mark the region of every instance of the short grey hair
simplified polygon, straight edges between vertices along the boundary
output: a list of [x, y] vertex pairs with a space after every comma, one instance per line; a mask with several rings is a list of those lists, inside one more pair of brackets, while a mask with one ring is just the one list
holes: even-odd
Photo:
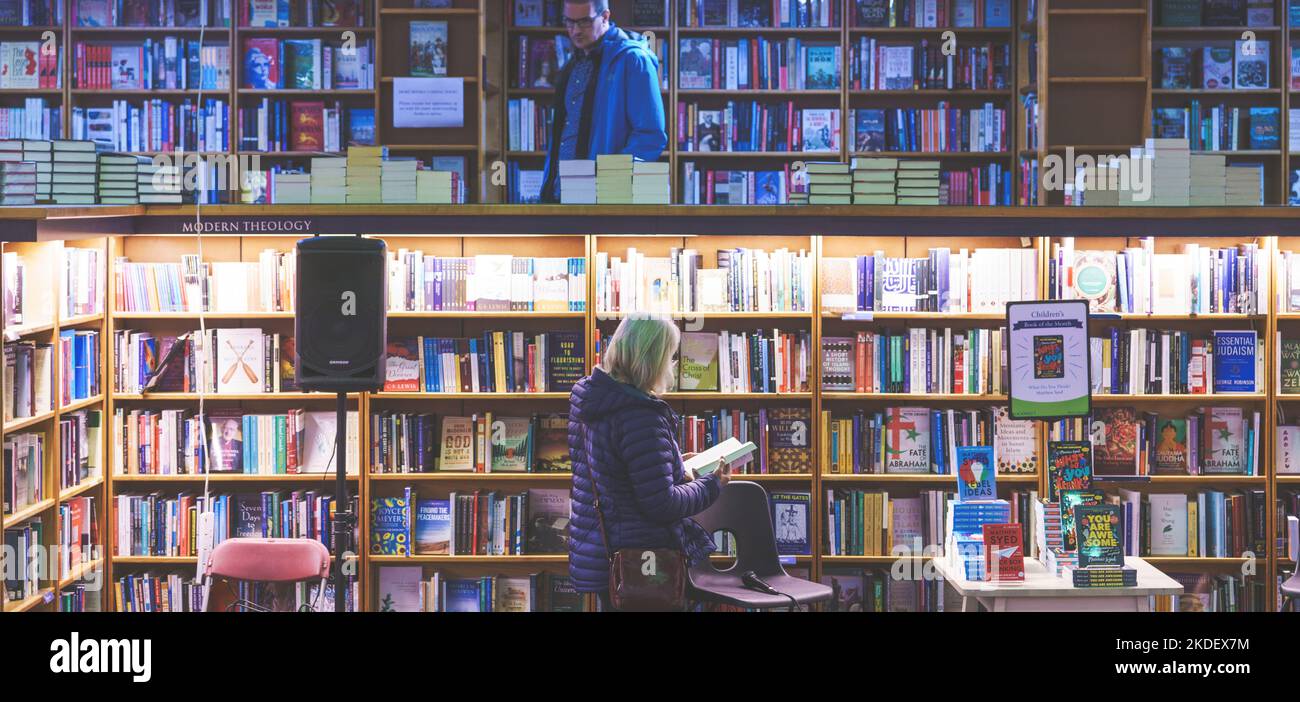
[[674, 383], [675, 373], [672, 360], [680, 342], [680, 332], [669, 317], [640, 313], [634, 313], [622, 320], [602, 354], [601, 368], [614, 379], [631, 385], [648, 394], [657, 395], [664, 392]]
[[565, 0], [566, 3], [573, 4], [590, 4], [593, 11], [597, 14], [599, 14], [609, 9], [608, 4], [609, 6], [608, 0]]

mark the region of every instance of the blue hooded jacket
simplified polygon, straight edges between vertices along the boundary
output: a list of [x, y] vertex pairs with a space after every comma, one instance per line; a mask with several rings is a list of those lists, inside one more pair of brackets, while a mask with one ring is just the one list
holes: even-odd
[[[616, 380], [598, 368], [572, 388], [568, 439], [572, 462], [571, 519], [569, 526], [569, 570], [577, 592], [602, 592], [608, 590], [609, 554], [623, 548], [670, 548], [683, 550], [693, 565], [715, 550], [710, 535], [690, 517], [705, 510], [719, 497], [721, 486], [716, 472], [686, 483], [685, 474], [675, 437], [678, 418], [667, 403]], [[591, 481], [593, 474], [597, 482], [605, 526], [610, 542], [608, 551], [602, 538]]]
[[[640, 36], [627, 33], [612, 23], [601, 39], [601, 64], [593, 79], [595, 84], [594, 97], [589, 97], [591, 112], [587, 157], [593, 159], [599, 154], [629, 154], [646, 161], [657, 160], [667, 145], [664, 110], [658, 75], [659, 61]], [[557, 161], [560, 138], [564, 125], [565, 88], [575, 62], [569, 61], [556, 82], [555, 113], [543, 177], [542, 201], [556, 202]]]

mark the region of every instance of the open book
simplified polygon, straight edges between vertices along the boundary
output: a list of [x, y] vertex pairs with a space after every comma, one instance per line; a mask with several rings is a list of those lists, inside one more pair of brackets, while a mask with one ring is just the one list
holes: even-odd
[[750, 462], [756, 449], [755, 443], [749, 442], [741, 443], [737, 438], [732, 437], [698, 454], [683, 462], [684, 467], [691, 469], [698, 476], [704, 476], [716, 469], [719, 465], [719, 460], [735, 468]]

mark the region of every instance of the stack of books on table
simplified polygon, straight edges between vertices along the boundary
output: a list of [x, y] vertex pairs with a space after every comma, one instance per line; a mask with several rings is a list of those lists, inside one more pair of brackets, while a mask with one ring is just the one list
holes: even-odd
[[1261, 164], [1249, 163], [1239, 164], [1235, 163], [1228, 166], [1225, 170], [1225, 181], [1226, 185], [1225, 204], [1229, 206], [1257, 206], [1263, 204], [1263, 168]]
[[187, 201], [193, 201], [193, 198], [186, 198], [182, 186], [182, 173], [180, 165], [156, 165], [148, 160], [136, 163], [137, 183], [137, 196], [140, 204], [181, 204]]
[[1120, 169], [1119, 163], [1115, 161], [1082, 167], [1077, 171], [1074, 184], [1076, 193], [1082, 195], [1084, 206], [1116, 206], [1120, 204], [1121, 195], [1118, 189], [1110, 187], [1114, 182]]
[[632, 204], [670, 204], [671, 200], [670, 171], [668, 162], [646, 161], [637, 161], [633, 163], [632, 180]]
[[593, 204], [597, 203], [596, 160], [576, 160], [560, 161], [559, 168], [560, 192], [560, 200], [562, 204]]
[[1190, 148], [1187, 139], [1162, 138], [1146, 140], [1146, 153], [1154, 158], [1152, 173], [1151, 198], [1144, 204], [1152, 206], [1188, 206], [1190, 202], [1191, 167]]
[[5, 143], [20, 145], [22, 154], [21, 160], [35, 163], [37, 176], [36, 181], [36, 199], [38, 203], [49, 203], [52, 199], [51, 193], [52, 175], [52, 142], [48, 140], [24, 140]]
[[896, 205], [896, 180], [898, 159], [885, 157], [856, 157], [851, 160], [853, 194], [853, 205]]
[[596, 201], [600, 204], [613, 204], [620, 205], [632, 203], [633, 170], [633, 157], [629, 154], [600, 154], [596, 160]]
[[269, 173], [269, 201], [278, 204], [310, 204], [312, 200], [311, 174], [303, 172], [279, 172], [273, 171]]
[[96, 204], [97, 143], [89, 140], [57, 140], [52, 142], [51, 175], [51, 199], [55, 204], [70, 205]]
[[36, 201], [36, 163], [18, 160], [6, 160], [6, 153], [18, 153], [20, 157], [21, 152], [0, 152], [0, 205], [34, 205]]
[[938, 161], [926, 160], [900, 160], [898, 164], [896, 193], [898, 205], [940, 205], [939, 191], [940, 181], [939, 171], [940, 165]]
[[346, 174], [347, 192], [346, 199], [347, 203], [381, 203], [381, 191], [382, 163], [388, 154], [385, 146], [349, 146], [347, 156], [347, 170]]
[[126, 205], [139, 203], [138, 168], [141, 163], [150, 163], [149, 159], [141, 156], [113, 153], [99, 153], [98, 158], [98, 195], [100, 204], [117, 204]]
[[381, 199], [385, 204], [394, 203], [415, 203], [417, 199], [417, 179], [418, 161], [412, 158], [385, 159], [381, 164]]
[[415, 172], [416, 182], [416, 202], [427, 204], [452, 204], [456, 202], [454, 196], [456, 173], [452, 171], [420, 170]]
[[311, 157], [310, 190], [311, 204], [341, 204], [347, 202], [347, 187], [348, 159], [341, 157]]
[[807, 162], [806, 167], [809, 183], [808, 205], [846, 205], [853, 203], [853, 178], [849, 164], [837, 162]]
[[1226, 156], [1222, 154], [1201, 154], [1197, 153], [1190, 156], [1190, 205], [1195, 206], [1222, 206], [1226, 204]]

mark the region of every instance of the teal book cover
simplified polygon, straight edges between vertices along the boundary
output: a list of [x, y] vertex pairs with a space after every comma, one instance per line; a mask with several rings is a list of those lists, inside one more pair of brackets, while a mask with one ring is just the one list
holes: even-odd
[[996, 468], [992, 446], [956, 446], [956, 454], [959, 494], [960, 501], [997, 499], [996, 482]]

